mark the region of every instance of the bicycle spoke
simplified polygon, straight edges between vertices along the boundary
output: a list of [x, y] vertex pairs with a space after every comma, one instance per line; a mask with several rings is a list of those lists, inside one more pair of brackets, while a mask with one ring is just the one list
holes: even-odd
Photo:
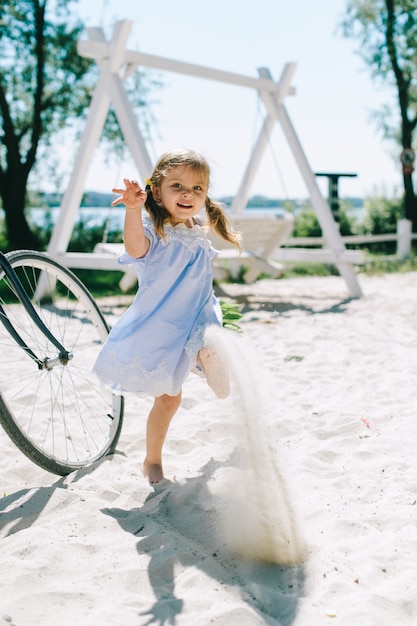
[[[51, 369], [39, 369], [34, 361], [25, 355], [22, 348], [16, 344], [0, 322], [0, 421], [15, 443], [34, 461], [49, 471], [64, 474], [95, 461], [114, 449], [120, 432], [123, 414], [123, 399], [103, 388], [91, 372], [96, 356], [107, 335], [107, 327], [93, 299], [74, 275], [51, 259], [40, 253], [22, 251], [7, 255], [40, 319], [72, 358], [65, 365], [59, 361], [57, 348], [40, 330], [32, 318], [19, 302], [16, 291], [4, 274], [0, 276], [0, 301], [10, 321], [32, 352], [44, 363], [51, 362]], [[38, 287], [43, 284], [43, 293]]]

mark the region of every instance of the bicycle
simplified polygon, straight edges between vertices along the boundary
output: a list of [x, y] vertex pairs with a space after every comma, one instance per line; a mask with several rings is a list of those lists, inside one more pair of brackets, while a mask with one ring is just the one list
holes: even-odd
[[114, 451], [120, 435], [123, 421], [124, 399], [101, 385], [91, 370], [99, 350], [108, 335], [109, 328], [93, 297], [83, 283], [69, 270], [44, 253], [26, 250], [19, 250], [0, 255], [0, 423], [16, 446], [32, 461], [47, 471], [63, 476], [95, 462]]

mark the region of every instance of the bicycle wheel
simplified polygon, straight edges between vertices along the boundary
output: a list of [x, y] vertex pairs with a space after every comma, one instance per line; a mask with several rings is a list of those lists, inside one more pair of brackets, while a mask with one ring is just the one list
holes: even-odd
[[8, 278], [0, 268], [0, 302], [9, 319], [27, 345], [37, 356], [54, 364], [51, 368], [41, 369], [14, 340], [0, 321], [0, 422], [16, 446], [34, 462], [52, 473], [64, 475], [89, 464], [114, 451], [120, 434], [123, 418], [123, 397], [103, 388], [91, 370], [101, 346], [108, 334], [108, 327], [93, 298], [79, 279], [69, 270], [42, 253], [23, 250], [9, 253], [6, 256], [23, 285], [37, 313], [49, 330], [72, 356], [67, 364], [53, 363], [58, 351], [38, 328], [19, 300]]

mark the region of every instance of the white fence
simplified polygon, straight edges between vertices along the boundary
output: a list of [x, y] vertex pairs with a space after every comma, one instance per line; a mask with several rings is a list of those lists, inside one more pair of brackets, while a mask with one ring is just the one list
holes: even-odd
[[[397, 222], [397, 232], [377, 235], [359, 235], [343, 236], [342, 238], [345, 244], [361, 244], [396, 241], [397, 243], [396, 252], [394, 257], [400, 259], [406, 259], [410, 256], [412, 245], [412, 241], [417, 240], [417, 233], [412, 233], [412, 228], [411, 221], [406, 219], [402, 219]], [[295, 246], [299, 247], [306, 246], [325, 246], [326, 244], [324, 237], [291, 237], [286, 242], [286, 246]]]

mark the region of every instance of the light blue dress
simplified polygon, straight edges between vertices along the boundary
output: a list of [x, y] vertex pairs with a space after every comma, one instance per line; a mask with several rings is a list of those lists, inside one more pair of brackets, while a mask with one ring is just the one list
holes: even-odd
[[123, 264], [134, 264], [138, 276], [139, 288], [133, 303], [115, 324], [99, 354], [93, 370], [102, 382], [120, 392], [130, 392], [157, 397], [164, 394], [177, 395], [185, 379], [191, 370], [198, 372], [196, 361], [197, 354], [204, 344], [205, 329], [211, 324], [221, 326], [221, 310], [212, 288], [212, 274], [211, 259], [216, 254], [199, 219], [191, 229], [182, 224], [175, 226], [165, 225], [165, 240], [157, 236], [150, 218], [144, 216], [143, 221], [146, 235], [151, 243], [145, 258], [134, 259], [125, 252], [118, 260]]

